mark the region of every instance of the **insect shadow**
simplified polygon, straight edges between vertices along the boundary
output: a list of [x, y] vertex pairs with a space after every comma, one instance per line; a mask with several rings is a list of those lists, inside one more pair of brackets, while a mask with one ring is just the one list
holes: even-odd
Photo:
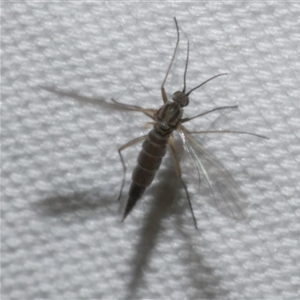
[[61, 195], [55, 195], [45, 198], [40, 202], [33, 204], [34, 208], [41, 214], [47, 216], [56, 216], [62, 214], [71, 214], [79, 212], [82, 214], [93, 212], [98, 209], [107, 207], [111, 202], [111, 195], [104, 196], [99, 190], [95, 189], [91, 190], [79, 192], [72, 192]]
[[[151, 207], [145, 215], [143, 224], [139, 230], [138, 239], [130, 264], [132, 268], [130, 276], [128, 276], [127, 291], [125, 299], [134, 299], [138, 298], [138, 292], [151, 276], [160, 276], [159, 273], [164, 272], [164, 266], [160, 265], [154, 269], [149, 266], [149, 262], [155, 251], [159, 239], [163, 239], [168, 224], [165, 220], [171, 217], [179, 234], [179, 240], [185, 240], [184, 247], [187, 258], [178, 257], [179, 260], [178, 265], [183, 263], [186, 267], [187, 280], [189, 280], [194, 292], [193, 298], [202, 299], [215, 299], [216, 295], [214, 291], [215, 287], [219, 285], [219, 280], [214, 274], [212, 269], [204, 265], [202, 257], [193, 247], [192, 238], [182, 230], [180, 224], [182, 219], [183, 209], [175, 209], [170, 208], [176, 205], [178, 197], [182, 191], [180, 184], [180, 180], [175, 176], [174, 168], [171, 164], [171, 158], [167, 157], [166, 166], [158, 175], [157, 181], [151, 188], [149, 193], [153, 199], [151, 203]], [[222, 296], [226, 294], [226, 290], [222, 290]]]
[[189, 98], [190, 94], [215, 78], [226, 75], [226, 73], [215, 75], [186, 92], [186, 81], [189, 56], [189, 41], [187, 45], [187, 54], [183, 78], [183, 90], [174, 92], [172, 97], [172, 101], [169, 101], [164, 87], [175, 59], [180, 39], [179, 28], [176, 18], [174, 18], [177, 35], [177, 40], [173, 54], [161, 87], [161, 92], [163, 104], [158, 110], [154, 109], [120, 103], [114, 100], [110, 103], [102, 99], [94, 99], [73, 93], [60, 91], [54, 88], [42, 87], [44, 89], [57, 94], [88, 102], [97, 104], [103, 107], [131, 112], [137, 112], [142, 113], [150, 118], [153, 126], [152, 130], [148, 134], [136, 138], [128, 142], [119, 148], [118, 151], [123, 168], [123, 175], [122, 182], [118, 199], [120, 200], [125, 182], [127, 168], [122, 153], [125, 149], [143, 141], [142, 147], [137, 160], [137, 164], [132, 174], [132, 181], [129, 189], [128, 196], [123, 215], [123, 220], [126, 218], [146, 190], [151, 184], [159, 168], [168, 148], [172, 156], [175, 168], [175, 172], [185, 192], [187, 201], [191, 212], [195, 228], [197, 229], [197, 224], [188, 190], [186, 185], [182, 178], [181, 166], [178, 157], [173, 134], [176, 129], [182, 139], [185, 149], [192, 159], [199, 178], [199, 184], [201, 179], [201, 186], [209, 190], [213, 201], [210, 203], [226, 216], [236, 219], [243, 219], [245, 216], [245, 207], [238, 202], [242, 199], [245, 199], [245, 196], [233, 179], [231, 175], [222, 164], [215, 159], [199, 142], [195, 140], [194, 135], [221, 134], [246, 134], [266, 139], [266, 137], [261, 135], [242, 131], [224, 130], [213, 130], [189, 131], [183, 124], [203, 116], [220, 110], [237, 108], [237, 106], [230, 106], [216, 107], [191, 117], [187, 117], [183, 118], [183, 110], [190, 102]]

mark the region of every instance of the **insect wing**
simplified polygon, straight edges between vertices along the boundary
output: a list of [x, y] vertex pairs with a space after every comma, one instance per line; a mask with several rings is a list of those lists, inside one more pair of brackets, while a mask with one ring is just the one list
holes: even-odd
[[106, 108], [115, 109], [113, 110], [130, 111], [141, 112], [152, 118], [152, 116], [155, 112], [155, 110], [151, 109], [143, 108], [139, 106], [120, 103], [114, 100], [113, 99], [113, 103], [106, 102], [103, 98], [95, 98], [84, 96], [79, 95], [73, 92], [67, 92], [55, 89], [56, 88], [50, 87], [41, 86], [41, 88], [47, 91], [60, 95], [60, 96], [72, 98], [79, 101], [92, 104], [99, 105]]
[[218, 162], [211, 154], [206, 151], [200, 143], [195, 140], [185, 127], [181, 125], [178, 131], [181, 136], [182, 137], [185, 149], [192, 158], [197, 170], [199, 178], [201, 177], [201, 184], [200, 188], [202, 192], [206, 187], [210, 192], [212, 196], [208, 202], [219, 211], [223, 214], [231, 218], [239, 220], [245, 218], [245, 211], [246, 205], [243, 201], [246, 197], [239, 188], [229, 172], [225, 168], [222, 164]]

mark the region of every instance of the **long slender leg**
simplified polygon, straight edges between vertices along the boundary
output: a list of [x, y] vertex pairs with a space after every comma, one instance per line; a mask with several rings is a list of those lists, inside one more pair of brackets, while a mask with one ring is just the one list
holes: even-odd
[[157, 110], [149, 108], [145, 108], [135, 105], [131, 105], [119, 102], [112, 98], [111, 100], [116, 104], [118, 105], [120, 110], [135, 111], [144, 113], [146, 115], [152, 119], [155, 120], [154, 113], [155, 115], [156, 111]]
[[152, 126], [156, 124], [156, 122], [147, 122], [146, 125], [152, 125]]
[[165, 84], [169, 73], [175, 59], [176, 54], [180, 38], [179, 34], [179, 30], [177, 21], [175, 17], [174, 16], [175, 26], [176, 24], [177, 36], [177, 40], [175, 48], [172, 56], [171, 61], [169, 65], [164, 79], [161, 88], [162, 98], [164, 103], [166, 103], [168, 101], [166, 93], [164, 87]]
[[218, 107], [213, 109], [197, 115], [193, 117], [189, 118], [183, 118], [181, 121], [181, 123], [184, 123], [194, 119], [205, 115], [218, 110], [225, 109], [231, 109], [238, 108], [238, 106], [236, 105], [234, 106], [228, 106]]
[[146, 135], [139, 137], [132, 140], [121, 146], [118, 150], [119, 155], [123, 166], [123, 177], [121, 187], [118, 198], [118, 202], [120, 200], [122, 193], [125, 182], [126, 172], [126, 167], [123, 156], [122, 155], [121, 151], [122, 151], [131, 146], [143, 140], [148, 136]]
[[178, 178], [181, 178], [181, 169], [177, 154], [177, 152], [174, 143], [174, 138], [171, 136], [168, 140], [168, 145], [170, 148], [172, 156], [175, 169], [176, 174]]
[[207, 131], [189, 131], [190, 134], [201, 134], [218, 133], [228, 133], [241, 134], [245, 134], [255, 136], [260, 138], [269, 139], [268, 137], [261, 135], [253, 133], [241, 131], [225, 130], [211, 130]]
[[172, 136], [171, 136], [168, 141], [168, 145], [170, 148], [173, 159], [176, 174], [178, 178], [181, 182], [184, 188], [187, 198], [189, 206], [192, 216], [195, 228], [198, 229], [197, 224], [197, 222], [194, 214], [192, 205], [188, 191], [187, 187], [181, 176], [181, 169], [174, 143], [173, 138]]
[[[255, 136], [260, 138], [269, 139], [268, 137], [261, 135], [253, 133], [241, 131], [227, 130], [210, 130], [206, 131], [189, 131], [188, 133], [192, 134], [196, 134], [198, 133], [202, 134], [215, 133], [226, 133], [245, 134]], [[189, 118], [184, 118], [181, 120], [181, 124], [190, 121], [194, 119], [210, 113], [218, 110], [225, 109], [229, 109], [238, 108], [237, 104], [236, 106], [230, 106], [218, 107], [213, 109], [197, 115], [193, 117]]]

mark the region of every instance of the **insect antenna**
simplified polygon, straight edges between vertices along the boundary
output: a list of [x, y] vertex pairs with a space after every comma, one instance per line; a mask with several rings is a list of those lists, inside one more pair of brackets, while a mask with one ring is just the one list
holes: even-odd
[[184, 82], [184, 86], [182, 92], [183, 93], [185, 94], [186, 86], [186, 77], [188, 64], [189, 56], [189, 43], [188, 41], [187, 48], [187, 55], [185, 67], [183, 80]]
[[203, 82], [199, 85], [192, 89], [187, 93], [186, 94], [188, 97], [190, 93], [199, 88], [210, 81], [218, 77], [225, 75], [227, 75], [227, 73], [223, 73], [216, 75]]
[[[184, 73], [183, 80], [184, 84], [182, 92], [183, 93], [187, 96], [191, 95], [190, 94], [190, 93], [199, 88], [208, 82], [218, 77], [225, 75], [227, 75], [227, 73], [222, 73], [214, 76], [203, 82], [199, 85], [190, 90], [188, 93], [185, 93], [186, 87], [186, 78], [188, 65], [189, 59], [189, 42], [188, 40], [187, 47], [187, 55], [186, 60]], [[176, 24], [177, 29], [178, 31], [178, 27], [176, 19], [174, 17]], [[167, 73], [170, 71], [171, 64], [170, 66]], [[179, 40], [179, 31], [178, 33], [178, 42]], [[177, 49], [177, 46], [176, 47]]]
[[176, 17], [174, 17], [175, 24], [176, 26], [177, 36], [177, 40], [174, 51], [172, 56], [171, 61], [168, 67], [165, 77], [163, 81], [161, 89], [162, 88], [163, 88], [165, 84], [170, 71], [175, 59], [176, 54], [178, 47], [178, 46], [180, 39], [179, 29]]

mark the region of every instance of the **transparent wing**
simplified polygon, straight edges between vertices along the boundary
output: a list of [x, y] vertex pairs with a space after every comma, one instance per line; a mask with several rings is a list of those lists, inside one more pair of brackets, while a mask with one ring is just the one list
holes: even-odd
[[206, 187], [212, 196], [208, 202], [224, 215], [234, 219], [243, 219], [246, 217], [245, 212], [246, 206], [245, 199], [246, 197], [239, 188], [231, 175], [221, 163], [217, 162], [215, 158], [211, 154], [207, 152], [199, 142], [195, 140], [189, 132], [184, 126], [180, 125], [178, 131], [183, 141], [186, 150], [192, 158], [195, 164], [199, 178], [201, 177], [201, 191], [205, 191]]
[[72, 98], [79, 101], [94, 104], [99, 105], [103, 107], [112, 109], [116, 110], [127, 111], [132, 111], [144, 113], [144, 114], [153, 119], [154, 119], [154, 115], [156, 111], [156, 110], [148, 108], [143, 108], [139, 106], [120, 103], [114, 100], [111, 100], [114, 102], [106, 102], [104, 99], [100, 98], [95, 99], [90, 97], [82, 96], [72, 92], [68, 92], [62, 91], [52, 87], [41, 86], [39, 87], [47, 91], [57, 94], [61, 96]]

